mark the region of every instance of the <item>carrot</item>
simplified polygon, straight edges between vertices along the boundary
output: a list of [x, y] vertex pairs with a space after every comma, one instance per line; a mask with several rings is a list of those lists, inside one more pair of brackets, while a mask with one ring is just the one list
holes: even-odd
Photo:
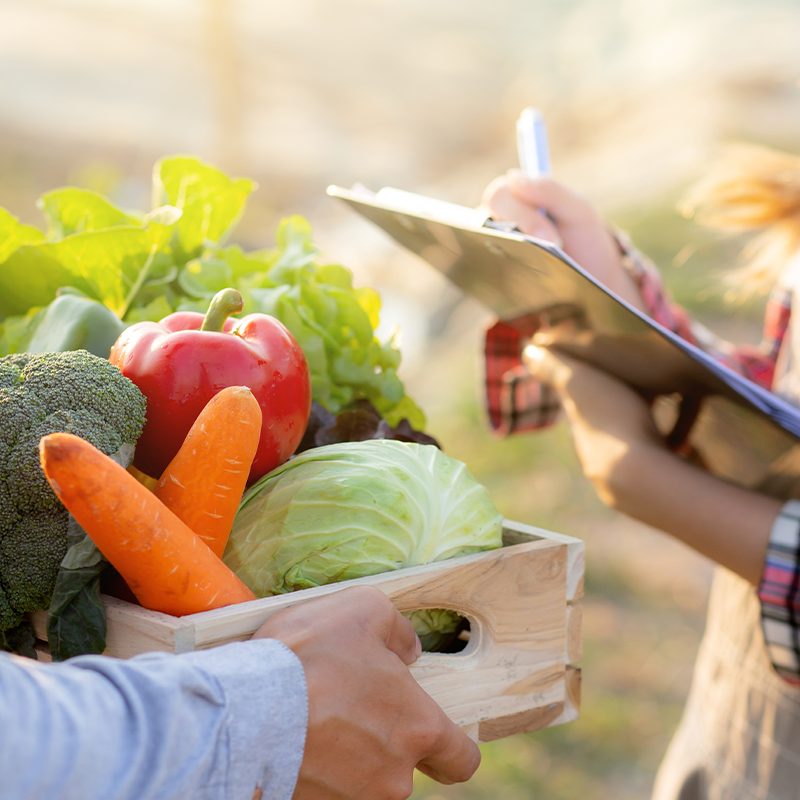
[[152, 493], [123, 468], [83, 439], [68, 433], [53, 433], [40, 440], [40, 459], [45, 475], [60, 500], [125, 580], [143, 607], [175, 615], [184, 615], [254, 599], [254, 594], [205, 544]]
[[262, 416], [259, 404], [247, 386], [231, 386], [220, 391], [206, 404], [188, 433], [179, 451], [161, 475], [154, 490], [156, 496], [210, 547], [215, 554], [222, 557], [260, 439]]

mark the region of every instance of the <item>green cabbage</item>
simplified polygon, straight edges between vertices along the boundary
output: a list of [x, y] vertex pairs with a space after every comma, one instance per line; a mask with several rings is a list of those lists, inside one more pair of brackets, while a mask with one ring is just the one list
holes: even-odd
[[[371, 440], [333, 444], [307, 450], [262, 478], [248, 490], [237, 515], [224, 557], [225, 561], [259, 597], [364, 576], [495, 548], [501, 546], [502, 519], [485, 488], [472, 477], [465, 465], [433, 446], [392, 440]], [[434, 628], [454, 630], [453, 615], [442, 615]], [[431, 614], [426, 614], [426, 628], [431, 628]]]

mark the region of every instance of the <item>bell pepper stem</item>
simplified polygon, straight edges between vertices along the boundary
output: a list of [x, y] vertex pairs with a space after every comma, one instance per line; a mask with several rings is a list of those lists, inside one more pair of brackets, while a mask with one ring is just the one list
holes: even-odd
[[216, 293], [210, 303], [202, 324], [200, 330], [205, 331], [222, 331], [228, 316], [243, 311], [243, 298], [240, 292], [232, 288], [226, 288]]

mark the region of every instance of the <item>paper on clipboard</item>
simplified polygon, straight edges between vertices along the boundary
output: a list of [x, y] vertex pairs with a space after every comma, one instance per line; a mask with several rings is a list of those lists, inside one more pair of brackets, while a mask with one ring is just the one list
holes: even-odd
[[488, 227], [481, 211], [394, 189], [384, 189], [374, 193], [361, 187], [352, 190], [331, 186], [327, 194], [340, 199], [389, 234], [394, 240], [430, 264], [468, 295], [478, 300], [501, 318], [509, 319], [531, 311], [574, 316], [577, 335], [563, 345], [563, 350], [605, 370], [651, 396], [660, 396], [662, 427], [673, 427], [681, 409], [693, 415], [688, 441], [710, 471], [738, 483], [782, 497], [800, 496], [800, 410], [741, 376], [660, 325], [603, 286], [559, 248], [514, 230]]

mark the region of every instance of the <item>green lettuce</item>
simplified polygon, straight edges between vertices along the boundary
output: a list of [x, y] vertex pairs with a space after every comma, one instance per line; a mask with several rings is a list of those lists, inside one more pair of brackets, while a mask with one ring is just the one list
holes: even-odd
[[123, 210], [97, 192], [71, 186], [46, 192], [37, 204], [45, 219], [45, 230], [24, 224], [6, 210], [0, 209], [0, 355], [23, 349], [34, 337], [46, 309], [64, 288], [104, 305], [126, 324], [150, 319], [157, 320], [176, 310], [206, 310], [210, 299], [220, 288], [235, 286], [245, 297], [244, 313], [263, 312], [279, 318], [297, 338], [309, 362], [314, 400], [334, 414], [360, 400], [368, 400], [393, 427], [406, 418], [414, 428], [424, 428], [423, 412], [406, 393], [398, 374], [400, 352], [392, 340], [380, 341], [376, 335], [381, 309], [380, 296], [372, 289], [353, 286], [352, 273], [344, 266], [321, 262], [308, 221], [298, 215], [281, 220], [272, 246], [250, 252], [228, 242], [256, 184], [245, 178], [234, 178], [192, 156], [173, 156], [158, 161], [153, 170], [153, 208], [148, 211]]

